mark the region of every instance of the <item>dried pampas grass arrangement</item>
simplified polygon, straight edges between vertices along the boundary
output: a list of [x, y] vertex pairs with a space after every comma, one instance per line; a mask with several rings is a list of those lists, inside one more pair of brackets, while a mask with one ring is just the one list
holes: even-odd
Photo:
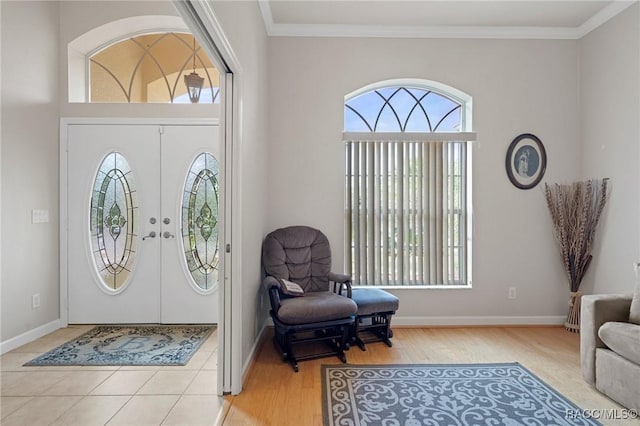
[[570, 184], [545, 184], [545, 196], [550, 213], [556, 238], [559, 244], [562, 261], [571, 290], [570, 311], [565, 326], [568, 330], [578, 332], [579, 328], [580, 295], [579, 290], [581, 282], [590, 265], [592, 258], [591, 252], [597, 226], [606, 203], [608, 195], [607, 189], [608, 179], [594, 179]]

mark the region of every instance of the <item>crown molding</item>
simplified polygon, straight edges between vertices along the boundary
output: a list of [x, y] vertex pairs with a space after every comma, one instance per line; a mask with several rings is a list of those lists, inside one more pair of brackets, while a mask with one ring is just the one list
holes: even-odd
[[269, 0], [258, 0], [258, 4], [262, 17], [266, 32], [268, 36], [272, 36], [274, 24], [273, 17]]
[[576, 29], [559, 27], [494, 27], [472, 26], [386, 26], [342, 25], [282, 24], [272, 24], [269, 35], [275, 37], [354, 37], [377, 38], [453, 38], [462, 39], [466, 38], [473, 39], [576, 39]]
[[575, 40], [581, 38], [638, 1], [639, 0], [615, 0], [578, 27], [507, 27], [485, 26], [387, 26], [353, 25], [296, 24], [280, 24], [274, 22], [269, 0], [259, 0], [258, 2], [267, 34], [273, 37], [355, 37], [378, 38], [451, 38], [490, 39], [562, 39]]
[[638, 0], [616, 0], [604, 8], [581, 25], [577, 30], [578, 39], [583, 37], [620, 13], [638, 1]]

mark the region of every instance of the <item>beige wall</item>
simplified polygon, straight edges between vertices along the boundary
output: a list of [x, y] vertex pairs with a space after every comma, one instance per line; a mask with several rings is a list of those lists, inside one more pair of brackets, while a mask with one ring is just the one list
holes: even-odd
[[[0, 342], [59, 319], [59, 254], [58, 209], [59, 203], [58, 180], [58, 58], [57, 54], [58, 24], [58, 4], [54, 2], [16, 2], [2, 1], [1, 40], [2, 68], [1, 72], [2, 112], [1, 140], [2, 176], [2, 249]], [[48, 209], [49, 223], [31, 224], [31, 209]], [[32, 309], [32, 294], [40, 294], [41, 308]]]
[[611, 195], [596, 236], [597, 242], [594, 252], [594, 259], [583, 283], [585, 293], [631, 293], [636, 280], [633, 264], [640, 260], [639, 246], [640, 240], [640, 79], [640, 5], [636, 4], [580, 40], [580, 88], [581, 124], [579, 131], [583, 156], [582, 179], [610, 177]]
[[[473, 97], [473, 128], [478, 134], [473, 149], [473, 195], [474, 199], [473, 290], [393, 290], [401, 299], [397, 322], [415, 323], [540, 322], [555, 320], [566, 313], [568, 291], [562, 272], [541, 187], [526, 191], [515, 188], [508, 179], [505, 170], [505, 155], [510, 142], [520, 133], [531, 132], [540, 137], [546, 148], [549, 160], [544, 181], [569, 181], [579, 174], [577, 41], [360, 39], [356, 38], [272, 38], [269, 51], [269, 228], [298, 224], [306, 224], [322, 229], [331, 240], [334, 269], [339, 272], [343, 267], [344, 148], [341, 141], [344, 96], [360, 87], [386, 79], [413, 78], [434, 80], [459, 89]], [[507, 288], [517, 287], [517, 300], [507, 300]]]

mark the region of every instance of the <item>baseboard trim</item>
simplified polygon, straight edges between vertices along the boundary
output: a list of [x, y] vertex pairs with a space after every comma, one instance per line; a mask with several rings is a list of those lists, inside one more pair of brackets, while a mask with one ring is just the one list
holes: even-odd
[[392, 326], [406, 327], [417, 326], [470, 326], [523, 326], [560, 325], [564, 324], [565, 316], [471, 316], [431, 317], [401, 316], [395, 315], [392, 319]]
[[0, 342], [0, 354], [4, 354], [12, 350], [46, 335], [55, 331], [62, 327], [60, 318], [40, 326], [5, 341]]
[[265, 323], [260, 331], [256, 337], [256, 338], [242, 370], [242, 383], [243, 387], [257, 359], [258, 352], [265, 338], [265, 332], [270, 324]]

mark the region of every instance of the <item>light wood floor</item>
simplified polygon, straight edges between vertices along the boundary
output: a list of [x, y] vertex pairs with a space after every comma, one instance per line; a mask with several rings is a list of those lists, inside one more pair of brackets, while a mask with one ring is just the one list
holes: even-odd
[[[393, 348], [389, 348], [382, 343], [369, 344], [365, 353], [355, 346], [346, 353], [350, 364], [472, 363], [518, 362], [535, 374], [583, 409], [623, 409], [618, 405], [583, 382], [579, 362], [579, 335], [565, 331], [563, 327], [502, 327], [498, 328], [394, 328]], [[282, 362], [271, 341], [272, 331], [265, 337], [258, 356], [248, 375], [243, 392], [239, 395], [226, 397], [223, 425], [280, 425], [322, 425], [320, 368], [321, 364], [340, 364], [336, 357], [301, 362], [299, 373], [294, 373], [290, 365]], [[600, 419], [601, 423], [608, 425], [640, 424], [638, 420], [608, 420]]]

